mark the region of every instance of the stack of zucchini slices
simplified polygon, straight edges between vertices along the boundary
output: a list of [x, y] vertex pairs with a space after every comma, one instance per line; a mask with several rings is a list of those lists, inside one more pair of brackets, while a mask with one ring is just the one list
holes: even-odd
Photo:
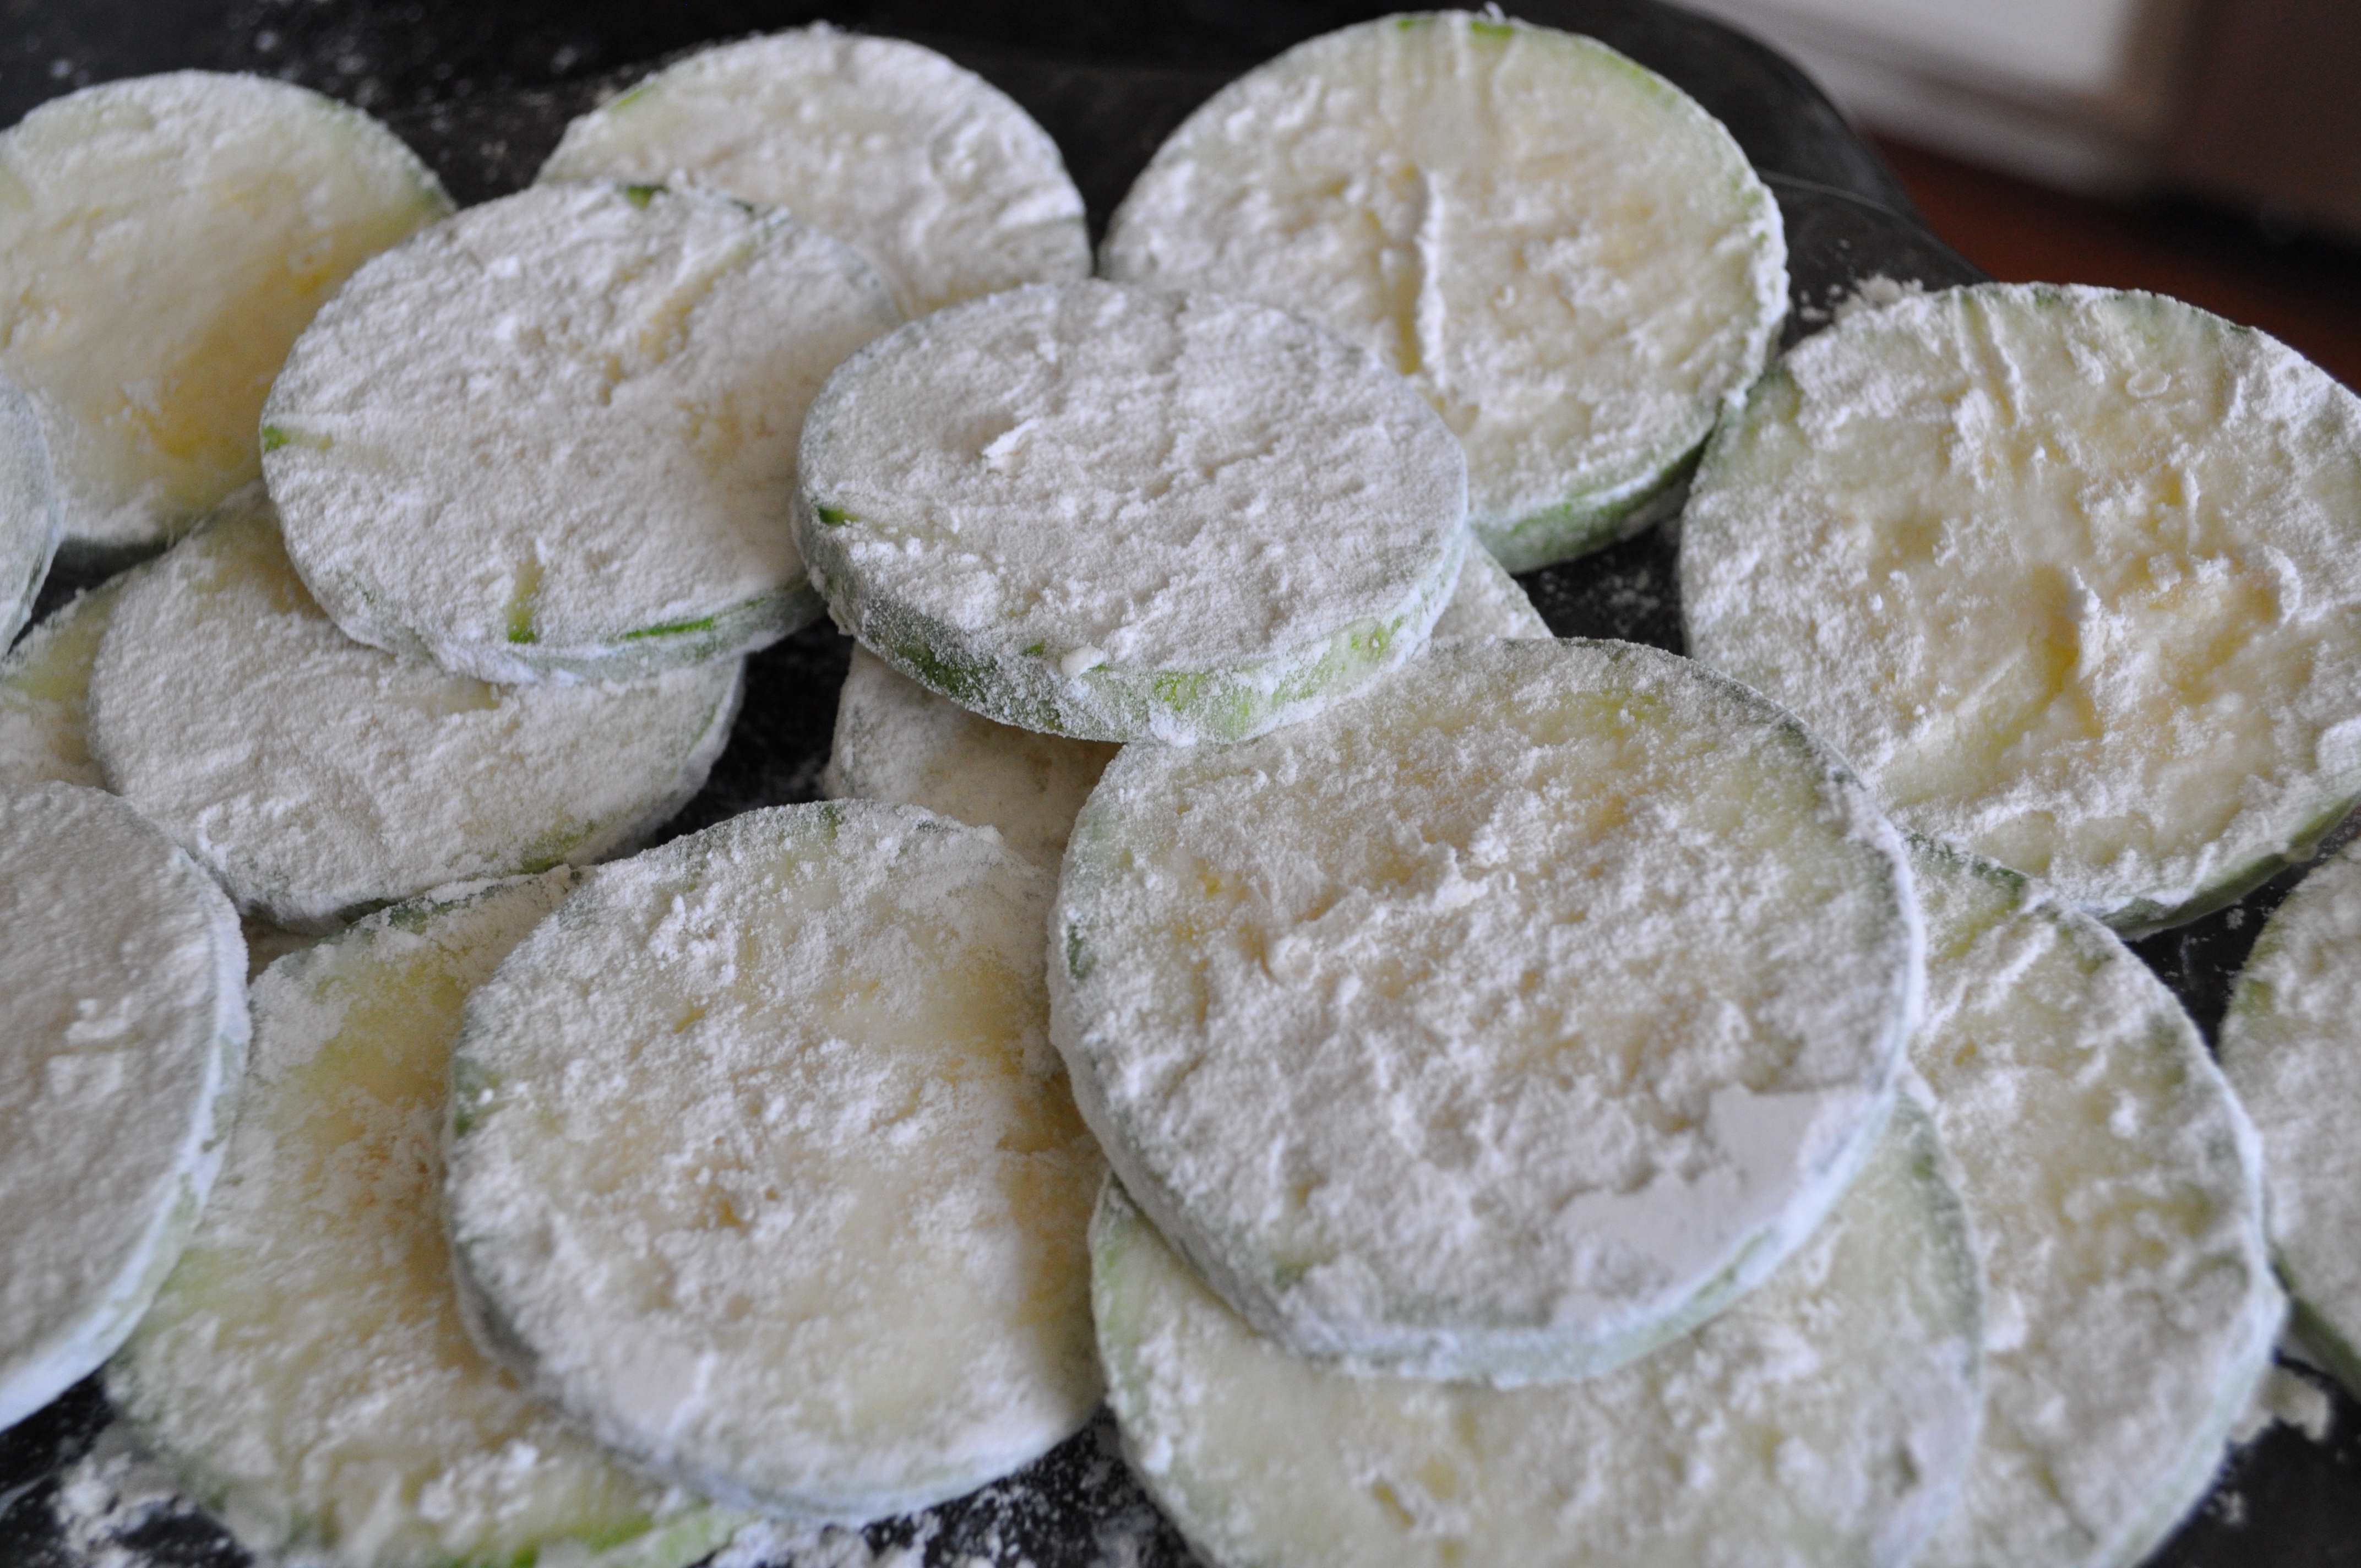
[[[1136, 1476], [1213, 1568], [1496, 1564], [2130, 1568], [2202, 1497], [2269, 1363], [2288, 1303], [2343, 1374], [2361, 1377], [2360, 1185], [2339, 1149], [2361, 993], [2361, 860], [2329, 865], [2265, 933], [2214, 1063], [2193, 1021], [2122, 938], [2193, 918], [2311, 853], [2361, 794], [2361, 403], [2275, 342], [2153, 296], [1988, 285], [1856, 308], [1766, 368], [1787, 299], [1779, 211], [1726, 130], [1672, 85], [1587, 38], [1448, 12], [1348, 27], [1250, 71], [1176, 130], [1116, 212], [1093, 280], [1081, 200], [1046, 133], [985, 82], [917, 46], [815, 28], [704, 50], [577, 120], [532, 188], [456, 214], [430, 173], [365, 115], [282, 85], [190, 72], [73, 93], [0, 136], [0, 170], [30, 193], [0, 235], [0, 632], [21, 626], [53, 557], [131, 567], [62, 605], [0, 662], [0, 956], [11, 1021], [0, 1112], [0, 1426], [102, 1364], [128, 1429], [250, 1550], [361, 1568], [537, 1561], [683, 1568], [759, 1517], [851, 1527], [948, 1502], [1035, 1461], [1108, 1404]], [[745, 657], [826, 616], [855, 639], [819, 802], [762, 807], [635, 854], [705, 783], [739, 713]], [[1510, 573], [1566, 561], [1685, 509], [1679, 574], [1690, 653], [1553, 636]], [[203, 259], [170, 295], [125, 283], [164, 256]]]

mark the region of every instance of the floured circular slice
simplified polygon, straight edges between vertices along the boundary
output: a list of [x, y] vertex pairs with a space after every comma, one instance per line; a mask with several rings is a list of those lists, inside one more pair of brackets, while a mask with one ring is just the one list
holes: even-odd
[[714, 196], [598, 183], [540, 187], [473, 208], [365, 267], [300, 338], [263, 411], [264, 470], [299, 573], [334, 620], [353, 638], [488, 679], [628, 678], [741, 654], [779, 639], [818, 615], [788, 527], [796, 444], [806, 407], [840, 360], [901, 319], [884, 280], [853, 250], [785, 216]]
[[1229, 293], [1294, 312], [1369, 350], [1413, 381], [1466, 447], [1472, 521], [1478, 538], [1510, 569], [1522, 571], [1593, 550], [1671, 511], [1696, 449], [1763, 366], [1786, 307], [1785, 251], [1779, 210], [1730, 134], [1677, 88], [1591, 38], [1521, 23], [1446, 13], [1382, 18], [1312, 39], [1238, 79], [1204, 104], [1159, 148], [1113, 217], [1102, 252], [1104, 275], [1120, 281]]
[[1217, 1568], [1451, 1568], [1468, 1563], [1589, 1568], [1745, 1563], [1759, 1568], [1890, 1568], [1904, 1563], [1956, 1501], [1973, 1446], [1980, 1405], [1978, 1274], [1970, 1234], [1927, 1113], [1905, 1097], [1859, 1178], [1807, 1245], [1744, 1300], [1697, 1331], [1633, 1365], [1584, 1382], [1526, 1390], [1347, 1376], [1291, 1357], [1224, 1309], [1111, 1182], [1093, 1223], [1093, 1305], [1110, 1397], [1131, 1464], [1204, 1561]]
[[2264, 1151], [2269, 1233], [2279, 1274], [2286, 1281], [2305, 1341], [2321, 1354], [2349, 1388], [2361, 1389], [2361, 1157], [2350, 1135], [2361, 1100], [2353, 1063], [2361, 1059], [2361, 849], [2351, 847], [2312, 870], [2267, 925], [2240, 976], [2222, 1028], [2220, 1056], [2223, 1069], [2259, 1131]]
[[1963, 1503], [1916, 1561], [1929, 1568], [2125, 1568], [2145, 1559], [2203, 1496], [2268, 1364], [2285, 1308], [2264, 1250], [2259, 1152], [2254, 1133], [2187, 1015], [2153, 972], [2097, 922], [2002, 867], [1922, 843], [1912, 856], [1927, 932], [1927, 1009], [1911, 1055], [1933, 1091], [1943, 1141], [1955, 1156], [1987, 1277], [1986, 1416]]
[[1111, 743], [1074, 740], [996, 723], [926, 689], [856, 645], [840, 697], [830, 753], [820, 784], [826, 795], [882, 800], [919, 806], [970, 824], [996, 828], [1011, 848], [1055, 872], [1075, 816], [1117, 748]]
[[360, 111], [308, 90], [262, 77], [182, 71], [97, 85], [41, 105], [0, 137], [0, 374], [26, 389], [40, 411], [57, 477], [65, 549], [86, 561], [152, 551], [258, 475], [258, 413], [289, 349], [314, 313], [362, 261], [452, 211], [434, 174], [390, 131]]
[[112, 1354], [140, 1319], [180, 1252], [214, 1181], [248, 1036], [244, 950], [232, 908], [202, 870], [126, 805], [98, 791], [56, 783], [0, 791], [0, 994], [7, 1003], [0, 1040], [0, 1430], [40, 1409]]
[[[833, 798], [873, 798], [917, 806], [969, 823], [994, 828], [1018, 851], [1054, 871], [1063, 855], [1074, 817], [1117, 748], [996, 723], [930, 692], [856, 646], [840, 697], [830, 754], [821, 783], [823, 792]], [[1550, 631], [1520, 587], [1480, 549], [1469, 548], [1457, 586], [1432, 630], [1433, 643], [1459, 637], [1549, 637]]]
[[2116, 928], [2136, 933], [2188, 919], [2229, 901], [2312, 845], [2361, 794], [2361, 400], [2268, 337], [2155, 295], [2045, 286], [1982, 285], [1859, 310], [1788, 354], [1712, 443], [1684, 519], [1679, 577], [1691, 652], [1791, 707], [1852, 761], [1900, 824], [2039, 876]]
[[1083, 203], [1050, 137], [1005, 93], [932, 50], [899, 39], [862, 37], [819, 25], [707, 49], [668, 66], [570, 125], [539, 175], [542, 181], [609, 178], [699, 188], [778, 207], [860, 249], [893, 284], [905, 311], [913, 315], [1021, 284], [1082, 279], [1092, 271]]
[[140, 1435], [248, 1549], [267, 1558], [362, 1568], [440, 1568], [454, 1563], [567, 1563], [588, 1568], [676, 1568], [712, 1552], [741, 1521], [613, 1460], [520, 1388], [473, 1346], [460, 1320], [434, 1178], [453, 1046], [466, 997], [560, 900], [579, 873], [563, 868], [529, 878], [461, 885], [379, 913], [319, 947], [275, 964], [254, 984], [254, 1062], [221, 1179], [190, 1248], [107, 1378], [110, 1393]]
[[37, 623], [0, 663], [0, 787], [22, 787], [50, 781], [104, 788], [104, 775], [89, 752], [85, 721], [90, 674], [115, 601], [130, 577], [120, 575], [78, 595]]
[[1300, 1354], [1370, 1369], [1515, 1384], [1596, 1375], [1653, 1349], [1730, 1304], [1799, 1245], [1859, 1168], [1891, 1102], [1919, 990], [1919, 930], [1898, 842], [1836, 756], [1759, 696], [1673, 655], [1627, 643], [1504, 641], [1439, 647], [1361, 699], [1256, 742], [1225, 748], [1129, 747], [1114, 761], [1074, 826], [1052, 927], [1052, 1029], [1083, 1113], [1134, 1199], [1247, 1321]]
[[1302, 717], [1414, 654], [1454, 587], [1466, 545], [1465, 463], [1449, 432], [1405, 383], [1361, 352], [1271, 308], [1201, 294], [1159, 294], [1093, 281], [1012, 291], [921, 318], [849, 361], [814, 402], [801, 445], [797, 542], [836, 620], [883, 659], [928, 687], [999, 722], [1091, 740], [1238, 740]]
[[219, 876], [240, 907], [296, 930], [324, 930], [338, 918], [456, 880], [591, 861], [625, 850], [675, 812], [698, 789], [727, 740], [741, 685], [739, 661], [673, 672], [639, 683], [500, 687], [350, 641], [321, 613], [289, 565], [268, 502], [251, 493], [129, 584], [116, 602], [89, 678], [88, 744], [110, 784]]
[[1037, 1457], [1082, 1425], [1100, 1396], [1088, 1316], [1086, 1218], [1104, 1169], [1046, 1038], [1041, 938], [1051, 880], [988, 833], [906, 806], [846, 802], [756, 811], [595, 873], [471, 1002], [457, 1058], [446, 1183], [451, 1235], [479, 1341], [614, 1447], [714, 1496], [772, 1510], [857, 1521], [955, 1497]]
[[1432, 628], [1431, 640], [1436, 642], [1464, 638], [1548, 639], [1554, 635], [1525, 592], [1484, 548], [1468, 548], [1454, 593]]
[[47, 449], [31, 403], [12, 387], [0, 380], [0, 651], [5, 651], [26, 622], [47, 576], [57, 543], [57, 509]]

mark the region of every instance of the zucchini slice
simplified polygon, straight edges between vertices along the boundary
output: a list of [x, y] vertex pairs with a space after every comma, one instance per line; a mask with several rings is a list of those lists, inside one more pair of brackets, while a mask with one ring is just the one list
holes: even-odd
[[104, 773], [89, 753], [86, 721], [90, 674], [115, 604], [130, 577], [121, 574], [79, 594], [36, 624], [0, 663], [0, 786], [23, 786], [51, 781], [104, 788]]
[[124, 803], [97, 790], [51, 782], [23, 789], [0, 788], [0, 996], [7, 1000], [0, 1053], [0, 1429], [35, 1412], [111, 1355], [140, 1319], [183, 1245], [217, 1171], [248, 1036], [244, 948], [230, 905], [192, 860]]
[[2187, 1014], [2156, 975], [2103, 927], [2046, 889], [1993, 863], [1920, 841], [1912, 856], [1927, 932], [1927, 1006], [1911, 1056], [1934, 1094], [1938, 1124], [1954, 1157], [1987, 1276], [1986, 1416], [1964, 1503], [1917, 1560], [1926, 1568], [2127, 1568], [2145, 1560], [2205, 1494], [2269, 1361], [2286, 1307], [2265, 1255], [2259, 1148], [2253, 1130]]
[[2348, 1389], [2361, 1391], [2361, 1184], [2351, 1134], [2361, 1093], [2354, 1084], [2353, 1064], [2361, 1058], [2361, 847], [2350, 846], [2311, 871], [2267, 924], [2237, 981], [2221, 1032], [2221, 1066], [2258, 1129], [2264, 1150], [2268, 1225], [2279, 1272], [2288, 1286], [2305, 1343], [2319, 1353]]
[[699, 787], [726, 742], [741, 688], [741, 661], [675, 671], [642, 683], [498, 686], [350, 641], [314, 605], [289, 565], [269, 502], [253, 491], [140, 574], [115, 602], [89, 680], [88, 743], [110, 784], [220, 877], [241, 908], [294, 930], [326, 931], [336, 920], [454, 880], [585, 863], [626, 850], [675, 812]]
[[1790, 707], [1852, 761], [1902, 826], [2039, 876], [2119, 930], [2136, 935], [2203, 915], [2304, 857], [2361, 794], [2361, 400], [2268, 336], [2165, 298], [2083, 288], [1988, 284], [1858, 308], [1787, 355], [1708, 448], [1684, 519], [1678, 574], [1691, 653]]
[[389, 129], [359, 110], [285, 82], [255, 76], [181, 71], [100, 84], [41, 104], [0, 137], [0, 374], [30, 394], [49, 442], [65, 553], [81, 565], [114, 565], [159, 547], [259, 475], [257, 429], [266, 393], [300, 332], [364, 259], [449, 214], [452, 206], [435, 177]]
[[332, 620], [352, 638], [489, 680], [631, 679], [742, 654], [778, 640], [819, 615], [788, 530], [796, 444], [807, 405], [840, 360], [901, 319], [884, 280], [851, 248], [786, 216], [713, 195], [595, 183], [540, 186], [473, 208], [363, 267], [299, 339], [263, 410], [263, 468], [298, 572]]
[[0, 652], [5, 652], [29, 617], [54, 555], [58, 540], [57, 505], [47, 448], [32, 403], [12, 386], [0, 380]]
[[1100, 1397], [1088, 1320], [1086, 1218], [1104, 1169], [1047, 1041], [1041, 940], [1051, 880], [990, 833], [908, 807], [851, 801], [758, 810], [596, 872], [471, 1000], [455, 1070], [445, 1185], [455, 1255], [477, 1337], [530, 1386], [642, 1464], [731, 1503], [850, 1524], [956, 1497], [1034, 1459], [1082, 1426]]
[[776, 207], [859, 249], [893, 285], [910, 316], [1021, 284], [1083, 279], [1092, 271], [1083, 203], [1049, 135], [1004, 93], [931, 49], [899, 39], [860, 36], [819, 25], [701, 49], [655, 72], [570, 125], [538, 176], [542, 181], [604, 179], [703, 189]]
[[506, 1568], [536, 1561], [596, 1568], [679, 1568], [715, 1550], [742, 1520], [613, 1460], [526, 1394], [476, 1349], [461, 1321], [436, 1187], [434, 1153], [449, 1094], [449, 1061], [465, 1000], [580, 876], [562, 867], [533, 877], [457, 885], [379, 913], [313, 948], [274, 963], [253, 986], [253, 1066], [221, 1179], [188, 1250], [108, 1377], [109, 1391], [138, 1435], [246, 1547], [265, 1557], [358, 1568]]
[[1407, 385], [1362, 352], [1272, 308], [1202, 294], [1163, 294], [1093, 281], [1014, 290], [920, 318], [848, 361], [813, 403], [801, 447], [796, 542], [838, 623], [903, 674], [995, 721], [1089, 740], [1240, 740], [1311, 713], [1415, 654], [1450, 595], [1466, 546], [1465, 462], [1449, 432]]
[[1235, 294], [1294, 312], [1367, 349], [1412, 381], [1466, 445], [1476, 535], [1511, 571], [1524, 571], [1599, 548], [1675, 510], [1688, 465], [1722, 411], [1763, 367], [1786, 309], [1785, 248], [1778, 207], [1729, 133], [1679, 89], [1592, 38], [1518, 22], [1446, 12], [1384, 17], [1309, 40], [1242, 77], [1207, 101], [1159, 148], [1113, 217], [1102, 252], [1104, 275], [1118, 281]]
[[1803, 1249], [1729, 1312], [1638, 1362], [1582, 1383], [1518, 1389], [1349, 1376], [1289, 1356], [1227, 1310], [1111, 1181], [1093, 1223], [1093, 1301], [1110, 1397], [1131, 1465], [1212, 1568], [1682, 1568], [1740, 1563], [1757, 1568], [1900, 1568], [1958, 1499], [1980, 1413], [1978, 1274], [1970, 1232], [1927, 1113], [1905, 1095], [1860, 1176]]
[[1681, 658], [1632, 644], [1574, 641], [1466, 642], [1433, 650], [1363, 698], [1256, 741], [1230, 747], [1128, 746], [1110, 765], [1073, 828], [1051, 932], [1052, 1036], [1072, 1072], [1077, 1101], [1131, 1195], [1246, 1321], [1299, 1354], [1365, 1368], [1515, 1384], [1596, 1375], [1640, 1355], [1728, 1307], [1801, 1244], [1859, 1168], [1891, 1103], [1919, 992], [1919, 927], [1899, 842], [1834, 754], [1759, 696]]

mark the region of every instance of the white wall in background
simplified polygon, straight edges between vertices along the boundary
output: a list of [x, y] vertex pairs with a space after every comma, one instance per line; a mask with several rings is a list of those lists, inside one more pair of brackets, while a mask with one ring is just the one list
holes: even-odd
[[2057, 183], [2085, 189], [2127, 189], [2154, 176], [2192, 7], [2191, 0], [1681, 0], [1754, 33], [1801, 60], [1850, 113], [1876, 128]]

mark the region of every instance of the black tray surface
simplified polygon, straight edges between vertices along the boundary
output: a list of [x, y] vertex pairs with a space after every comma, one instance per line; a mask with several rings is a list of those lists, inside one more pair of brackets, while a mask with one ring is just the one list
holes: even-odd
[[[1, 57], [0, 104], [17, 114], [46, 93], [25, 90], [24, 62], [54, 49], [53, 91], [73, 86], [93, 59], [124, 71], [185, 66], [272, 69], [374, 105], [437, 170], [459, 202], [478, 202], [527, 183], [568, 120], [647, 70], [625, 64], [552, 82], [570, 63], [657, 59], [703, 40], [808, 18], [754, 5], [546, 8], [509, 37], [449, 5], [202, 3], [159, 40], [128, 25], [125, 0], [88, 0], [82, 18], [38, 13]], [[1799, 70], [1744, 35], [1652, 0], [1535, 0], [1518, 16], [1597, 35], [1681, 84], [1729, 125], [1781, 203], [1791, 257], [1790, 344], [1826, 323], [1829, 306], [1872, 277], [1941, 288], [1983, 276], [1925, 227], [1882, 162]], [[1095, 236], [1148, 156], [1191, 109], [1259, 56], [1376, 8], [1284, 4], [1248, 10], [1207, 4], [1126, 33], [1079, 7], [840, 7], [836, 21], [918, 38], [980, 72], [1021, 102], [1056, 137], [1085, 199]], [[920, 1547], [926, 1563], [1178, 1568], [1191, 1559], [1124, 1469], [1105, 1415], [1026, 1472], [915, 1519], [884, 1521], [862, 1532], [872, 1548]], [[2229, 1458], [2214, 1490], [2147, 1568], [2341, 1568], [2361, 1561], [2361, 1412], [2325, 1379], [2304, 1372], [2333, 1395], [2335, 1425], [2325, 1442], [2279, 1426]], [[750, 660], [744, 710], [710, 782], [664, 834], [675, 837], [757, 806], [816, 798], [851, 642], [823, 623]], [[1674, 529], [1661, 527], [1604, 552], [1520, 579], [1559, 634], [1624, 638], [1681, 652]], [[82, 1568], [54, 1523], [57, 1473], [87, 1450], [111, 1418], [95, 1376], [0, 1438], [0, 1563]], [[2134, 944], [2212, 1036], [2257, 929], [2301, 875], [2290, 872], [2215, 916]], [[125, 1537], [134, 1553], [159, 1564], [232, 1568], [252, 1561], [203, 1517], [174, 1513]], [[492, 89], [457, 93], [420, 39], [463, 45]], [[43, 613], [89, 580], [59, 577], [42, 594]], [[541, 69], [501, 70], [521, 40]], [[269, 50], [256, 47], [264, 28], [285, 30]], [[1142, 38], [1167, 58], [1139, 60]]]

